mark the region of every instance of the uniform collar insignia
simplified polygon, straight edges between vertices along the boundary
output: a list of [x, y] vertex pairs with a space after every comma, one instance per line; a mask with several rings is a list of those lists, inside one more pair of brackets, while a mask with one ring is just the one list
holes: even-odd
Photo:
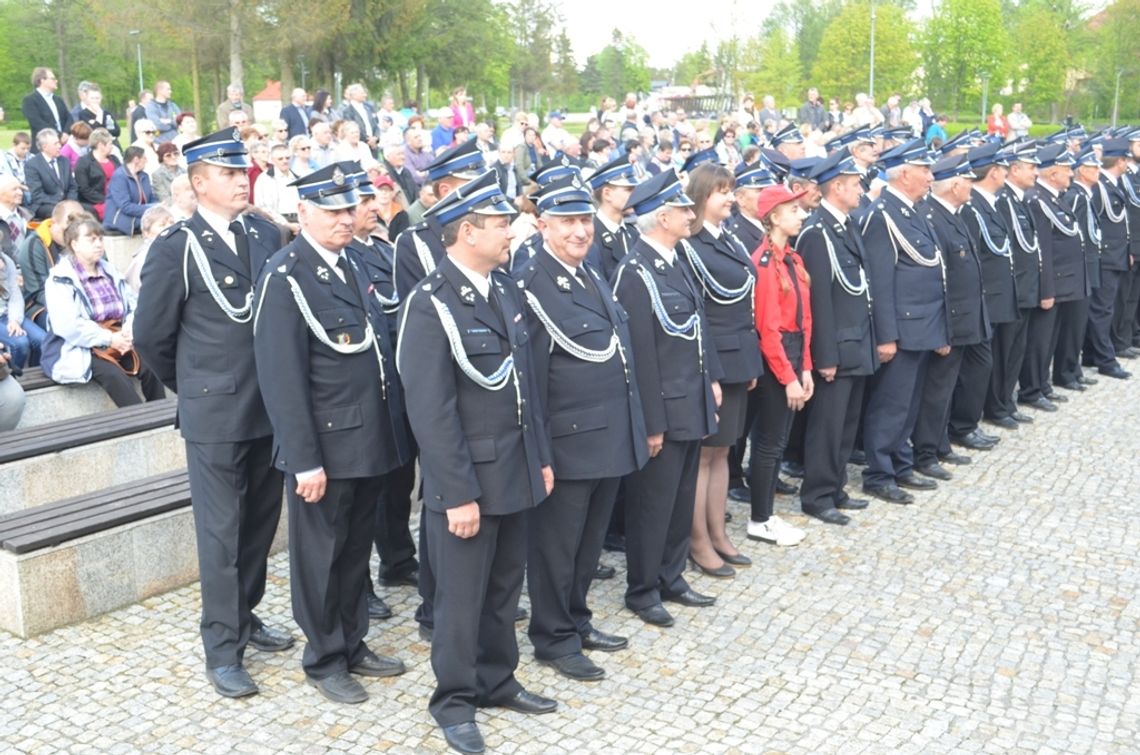
[[212, 238], [214, 234], [209, 228], [201, 230], [201, 234], [203, 238], [210, 239]]
[[432, 284], [428, 283], [422, 285], [422, 290], [430, 292], [432, 288]]
[[459, 291], [461, 300], [468, 304], [473, 304], [475, 299], [474, 294], [474, 290], [468, 285], [465, 284], [460, 287]]
[[901, 213], [903, 217], [909, 218], [910, 216], [910, 212], [906, 207], [902, 207], [901, 209], [900, 207], [900, 213]]
[[329, 281], [329, 269], [322, 265], [318, 265], [316, 269], [316, 273], [318, 278], [322, 281], [327, 282]]
[[570, 282], [568, 278], [564, 275], [558, 275], [556, 278], [556, 283], [561, 290], [567, 291], [571, 290], [570, 286]]
[[608, 243], [612, 242], [613, 236], [609, 232], [605, 232], [602, 236], [603, 242]]
[[503, 293], [503, 289], [502, 284], [496, 281], [495, 284], [496, 289], [499, 293]]
[[654, 261], [655, 268], [659, 271], [664, 271], [666, 264], [664, 260], [657, 257]]
[[252, 227], [249, 227], [249, 232], [254, 238], [259, 239], [259, 235], [256, 229]]
[[520, 289], [524, 289], [525, 287], [525, 281], [523, 280], [520, 280], [516, 281], [517, 285]]
[[285, 273], [287, 270], [287, 266], [285, 265], [280, 265], [276, 270], [280, 273]]

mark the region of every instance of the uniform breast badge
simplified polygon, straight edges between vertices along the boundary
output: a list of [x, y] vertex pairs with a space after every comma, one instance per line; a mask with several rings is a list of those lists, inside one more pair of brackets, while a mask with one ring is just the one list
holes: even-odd
[[475, 299], [474, 295], [474, 291], [470, 286], [462, 285], [459, 291], [461, 300], [468, 304], [473, 304]]
[[351, 344], [351, 338], [350, 334], [342, 332], [337, 337], [337, 342], [342, 345], [347, 345]]
[[654, 260], [654, 265], [656, 269], [660, 272], [664, 271], [666, 263], [661, 259], [659, 258]]
[[321, 281], [328, 282], [329, 280], [329, 269], [324, 266], [317, 266], [316, 271], [317, 276]]
[[556, 278], [556, 283], [559, 288], [564, 291], [570, 291], [571, 289], [569, 279], [565, 276], [559, 274]]

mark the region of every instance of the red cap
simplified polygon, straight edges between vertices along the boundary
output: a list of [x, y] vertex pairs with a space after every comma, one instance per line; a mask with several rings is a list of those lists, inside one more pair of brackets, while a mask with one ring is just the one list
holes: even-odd
[[395, 184], [391, 177], [387, 174], [383, 174], [375, 179], [372, 183], [374, 187], [386, 186], [394, 188]]
[[784, 185], [768, 186], [760, 191], [757, 201], [757, 216], [761, 219], [766, 218], [777, 206], [798, 200], [807, 192], [803, 190], [793, 192]]

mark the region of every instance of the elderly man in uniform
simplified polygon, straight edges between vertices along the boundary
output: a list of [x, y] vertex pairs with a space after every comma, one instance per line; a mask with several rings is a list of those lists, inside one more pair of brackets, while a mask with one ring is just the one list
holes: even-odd
[[[1084, 360], [1097, 368], [1101, 374], [1118, 379], [1131, 377], [1119, 364], [1117, 351], [1113, 336], [1114, 324], [1123, 314], [1130, 279], [1132, 263], [1129, 241], [1128, 198], [1122, 185], [1127, 166], [1128, 141], [1121, 139], [1107, 139], [1102, 143], [1100, 177], [1092, 193], [1092, 202], [1101, 231], [1101, 285], [1094, 293], [1090, 301], [1089, 322], [1086, 336]], [[1123, 351], [1119, 356], [1132, 357], [1132, 352]]]
[[771, 136], [770, 146], [784, 155], [791, 161], [805, 158], [805, 149], [803, 136], [797, 124], [793, 120]]
[[536, 387], [536, 376], [519, 289], [512, 280], [495, 271], [506, 262], [513, 209], [490, 170], [441, 200], [435, 209], [447, 252], [434, 271], [404, 297], [397, 364], [405, 387], [409, 420], [419, 444], [425, 508], [422, 522], [434, 575], [432, 665], [438, 684], [428, 707], [450, 745], [461, 752], [481, 752], [485, 745], [474, 719], [476, 707], [498, 706], [525, 713], [545, 713], [555, 710], [557, 702], [526, 691], [514, 676], [519, 648], [513, 626], [526, 563], [528, 512], [548, 496], [554, 484], [549, 437]]
[[695, 607], [711, 606], [716, 599], [693, 591], [683, 575], [689, 549], [701, 439], [715, 432], [721, 370], [714, 345], [709, 343], [702, 299], [674, 250], [679, 242], [690, 235], [692, 204], [672, 168], [637, 186], [628, 203], [636, 214], [641, 237], [615, 272], [614, 295], [628, 314], [637, 378], [649, 440], [649, 463], [626, 479], [626, 503], [627, 607], [646, 623], [666, 627], [675, 622], [662, 600]]
[[352, 239], [354, 210], [359, 201], [355, 187], [337, 163], [292, 182], [301, 200], [298, 209], [301, 234], [271, 258], [258, 286], [254, 333], [258, 378], [275, 434], [274, 464], [287, 474], [291, 590], [294, 617], [308, 639], [302, 662], [307, 681], [333, 702], [356, 704], [369, 696], [353, 675], [380, 677], [404, 673], [403, 662], [373, 653], [363, 641], [369, 627], [366, 598], [374, 512], [382, 490], [383, 476], [407, 462], [410, 454], [402, 420], [389, 400], [394, 369], [386, 325], [369, 307], [367, 279], [343, 251]]
[[529, 632], [537, 658], [570, 679], [592, 681], [604, 678], [604, 671], [583, 654], [583, 649], [612, 652], [626, 647], [628, 640], [595, 630], [586, 601], [621, 478], [643, 467], [648, 458], [647, 433], [633, 368], [629, 331], [606, 282], [585, 260], [591, 245], [595, 219], [586, 185], [575, 176], [567, 176], [548, 185], [537, 198], [540, 229], [544, 237], [544, 249], [515, 275], [528, 306], [528, 325], [540, 397], [547, 412], [555, 470], [555, 485], [550, 497], [531, 513], [527, 576], [532, 612]]
[[190, 218], [171, 227], [155, 240], [141, 272], [143, 282], [134, 327], [135, 346], [143, 360], [178, 397], [179, 427], [185, 443], [197, 543], [202, 597], [201, 634], [206, 656], [207, 677], [221, 696], [240, 697], [259, 692], [242, 663], [247, 646], [272, 653], [289, 649], [295, 640], [264, 625], [254, 612], [265, 591], [266, 561], [280, 516], [283, 475], [272, 467], [273, 431], [256, 378], [252, 321], [253, 287], [261, 269], [279, 246], [277, 227], [255, 215], [245, 215], [250, 191], [246, 171], [251, 164], [244, 146], [233, 129], [226, 129], [187, 144], [184, 151], [198, 208]]
[[1077, 381], [1081, 343], [1086, 322], [1091, 284], [1085, 264], [1085, 240], [1072, 208], [1065, 206], [1062, 196], [1070, 186], [1075, 159], [1061, 144], [1050, 144], [1040, 149], [1037, 185], [1027, 193], [1042, 249], [1042, 256], [1052, 261], [1056, 313], [1052, 335], [1046, 353], [1033, 357], [1041, 360], [1045, 380], [1067, 390], [1082, 391], [1087, 389]]
[[912, 439], [915, 458], [915, 469], [919, 474], [939, 480], [949, 480], [953, 476], [939, 462], [943, 459], [961, 463], [963, 458], [954, 455], [949, 446], [947, 434], [953, 396], [966, 350], [989, 340], [992, 334], [983, 296], [983, 275], [973, 235], [962, 218], [962, 207], [969, 198], [972, 188], [968, 177], [972, 170], [965, 155], [956, 154], [941, 158], [932, 168], [934, 181], [931, 196], [920, 205], [932, 227], [944, 257], [951, 351], [948, 355], [931, 361], [922, 389], [921, 407]]
[[[569, 176], [576, 176], [583, 181], [581, 167], [566, 155], [560, 152], [544, 165], [533, 172], [528, 178], [537, 186], [536, 192], [540, 192], [549, 184], [559, 179]], [[513, 274], [537, 254], [543, 245], [543, 234], [537, 230], [525, 239], [511, 253], [507, 269]]]
[[885, 152], [879, 160], [887, 173], [887, 186], [868, 212], [862, 228], [867, 257], [867, 271], [873, 294], [873, 319], [881, 368], [867, 404], [864, 421], [864, 445], [868, 466], [863, 475], [863, 491], [890, 503], [913, 504], [914, 497], [902, 488], [928, 490], [937, 487], [934, 481], [917, 476], [913, 469], [913, 454], [908, 442], [917, 421], [923, 383], [930, 358], [948, 356], [950, 345], [942, 252], [925, 215], [914, 206], [926, 195], [932, 180], [931, 160], [920, 138]]
[[798, 236], [796, 248], [814, 284], [811, 298], [811, 363], [818, 375], [806, 419], [804, 434], [804, 480], [801, 490], [802, 511], [829, 524], [846, 525], [851, 519], [842, 510], [866, 509], [867, 500], [851, 499], [844, 489], [847, 482], [846, 465], [854, 447], [867, 381], [879, 365], [871, 313], [871, 292], [864, 269], [866, 254], [859, 228], [849, 214], [858, 208], [863, 192], [861, 178], [863, 172], [844, 148], [817, 164], [813, 177], [821, 189], [820, 207], [808, 218]]

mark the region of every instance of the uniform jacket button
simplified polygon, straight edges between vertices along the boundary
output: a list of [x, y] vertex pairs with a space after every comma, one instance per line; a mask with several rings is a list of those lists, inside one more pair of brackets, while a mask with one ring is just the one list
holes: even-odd
[[572, 423], [571, 428], [572, 430], [576, 430], [578, 429], [578, 425], [576, 423]]
[[327, 427], [331, 428], [333, 427], [333, 423], [330, 421], [328, 422], [327, 423]]

